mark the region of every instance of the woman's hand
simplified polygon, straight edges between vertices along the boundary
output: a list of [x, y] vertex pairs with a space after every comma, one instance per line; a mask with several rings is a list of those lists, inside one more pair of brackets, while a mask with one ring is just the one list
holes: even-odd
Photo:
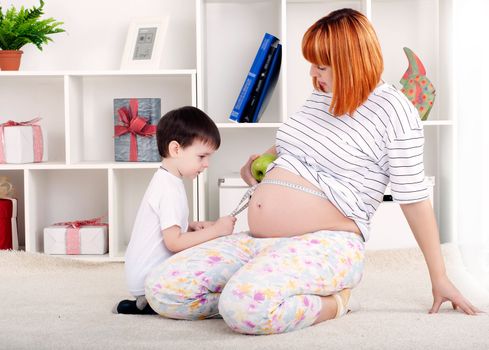
[[249, 186], [252, 186], [258, 183], [256, 179], [253, 176], [251, 172], [251, 166], [252, 162], [260, 156], [259, 154], [254, 154], [249, 157], [249, 158], [245, 165], [242, 167], [240, 171], [241, 177]]
[[429, 312], [430, 313], [437, 313], [441, 305], [446, 301], [450, 301], [454, 310], [461, 309], [465, 313], [469, 315], [475, 315], [478, 313], [483, 312], [474, 306], [465, 298], [445, 275], [441, 278], [433, 282], [432, 286], [432, 290], [434, 299], [433, 305]]

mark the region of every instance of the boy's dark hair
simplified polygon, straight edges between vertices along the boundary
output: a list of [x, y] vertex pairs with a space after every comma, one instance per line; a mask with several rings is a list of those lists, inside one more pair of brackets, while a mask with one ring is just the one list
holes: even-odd
[[209, 144], [217, 150], [221, 141], [219, 131], [213, 120], [205, 113], [199, 109], [191, 106], [187, 106], [172, 110], [162, 116], [158, 123], [156, 133], [158, 149], [160, 156], [164, 158], [169, 156], [168, 149], [169, 143], [174, 140], [180, 144], [184, 148], [191, 145], [197, 139], [207, 144]]

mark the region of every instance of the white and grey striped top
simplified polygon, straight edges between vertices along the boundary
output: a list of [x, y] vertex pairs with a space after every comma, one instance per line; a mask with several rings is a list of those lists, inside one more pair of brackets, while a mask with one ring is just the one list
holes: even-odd
[[382, 201], [386, 186], [390, 181], [393, 200], [401, 204], [417, 202], [428, 198], [428, 190], [425, 181], [423, 158], [424, 135], [422, 126], [417, 110], [401, 92], [391, 85], [384, 84], [377, 87], [351, 117], [347, 115], [335, 117], [328, 112], [332, 98], [330, 93], [314, 91], [301, 109], [290, 117], [277, 131], [276, 138], [277, 160], [268, 168], [268, 172], [275, 166], [287, 169], [303, 177], [324, 191], [330, 201], [346, 216], [355, 221], [366, 241], [369, 237], [369, 226], [371, 218]]

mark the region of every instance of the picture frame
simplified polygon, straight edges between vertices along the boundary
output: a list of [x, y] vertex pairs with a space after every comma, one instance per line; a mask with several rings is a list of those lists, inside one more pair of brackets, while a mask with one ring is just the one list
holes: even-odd
[[169, 16], [144, 18], [133, 20], [130, 24], [128, 30], [120, 67], [121, 70], [136, 69], [158, 69], [161, 59], [163, 44], [165, 38], [169, 20]]

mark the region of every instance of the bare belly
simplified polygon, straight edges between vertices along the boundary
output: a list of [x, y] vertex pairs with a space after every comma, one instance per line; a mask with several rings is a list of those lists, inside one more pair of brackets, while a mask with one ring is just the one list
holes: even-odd
[[[250, 200], [248, 211], [248, 222], [251, 234], [256, 237], [280, 237], [293, 236], [321, 230], [350, 231], [349, 232], [361, 233], [354, 221], [346, 217], [328, 200], [305, 192], [274, 184], [262, 184], [257, 187]], [[311, 189], [320, 190], [305, 179], [284, 169], [276, 167], [266, 175], [266, 179], [276, 179], [298, 184]]]

